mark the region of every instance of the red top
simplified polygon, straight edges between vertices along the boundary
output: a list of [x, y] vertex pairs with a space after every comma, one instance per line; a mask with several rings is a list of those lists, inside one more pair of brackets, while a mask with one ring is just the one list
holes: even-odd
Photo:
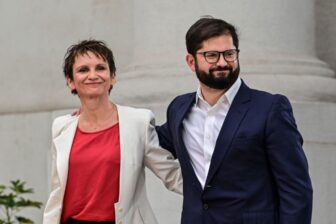
[[63, 204], [62, 216], [61, 221], [64, 222], [69, 218], [86, 221], [115, 221], [115, 215], [114, 204], [118, 202], [119, 194], [120, 160], [120, 152], [119, 123], [109, 128], [98, 132], [88, 133], [84, 132], [77, 128], [70, 154], [68, 175]]

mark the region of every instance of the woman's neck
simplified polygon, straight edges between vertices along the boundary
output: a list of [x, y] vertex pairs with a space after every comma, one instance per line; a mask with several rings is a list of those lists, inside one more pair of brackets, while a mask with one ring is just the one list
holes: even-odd
[[91, 132], [96, 131], [102, 130], [112, 126], [118, 122], [118, 118], [116, 105], [109, 101], [108, 97], [104, 99], [94, 98], [89, 99], [81, 100], [81, 112], [79, 120], [79, 128], [83, 131]]

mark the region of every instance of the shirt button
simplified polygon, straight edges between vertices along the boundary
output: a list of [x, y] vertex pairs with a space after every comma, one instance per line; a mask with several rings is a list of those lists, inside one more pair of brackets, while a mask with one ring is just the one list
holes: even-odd
[[122, 221], [117, 222], [120, 224], [122, 224]]
[[203, 208], [204, 210], [208, 210], [209, 207], [208, 204], [204, 203], [206, 204], [203, 204]]
[[121, 209], [120, 207], [119, 212], [122, 213], [123, 211], [122, 207]]

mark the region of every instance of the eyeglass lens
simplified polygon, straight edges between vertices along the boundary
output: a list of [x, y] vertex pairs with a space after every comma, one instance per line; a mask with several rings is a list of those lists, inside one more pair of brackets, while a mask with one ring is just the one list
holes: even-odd
[[216, 51], [212, 51], [204, 52], [204, 56], [206, 60], [210, 63], [214, 63], [218, 62], [219, 59], [221, 54], [223, 54], [224, 60], [228, 62], [232, 62], [236, 60], [237, 59], [238, 51], [239, 50], [233, 49], [232, 50], [228, 50], [221, 52]]

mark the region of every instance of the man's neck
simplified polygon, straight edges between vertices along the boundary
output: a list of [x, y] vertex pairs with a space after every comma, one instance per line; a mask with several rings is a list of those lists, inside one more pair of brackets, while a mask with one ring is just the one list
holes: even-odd
[[201, 89], [200, 87], [201, 93], [205, 101], [211, 106], [215, 105], [223, 94], [227, 91], [227, 89], [221, 90], [210, 88], [202, 84], [201, 85]]

